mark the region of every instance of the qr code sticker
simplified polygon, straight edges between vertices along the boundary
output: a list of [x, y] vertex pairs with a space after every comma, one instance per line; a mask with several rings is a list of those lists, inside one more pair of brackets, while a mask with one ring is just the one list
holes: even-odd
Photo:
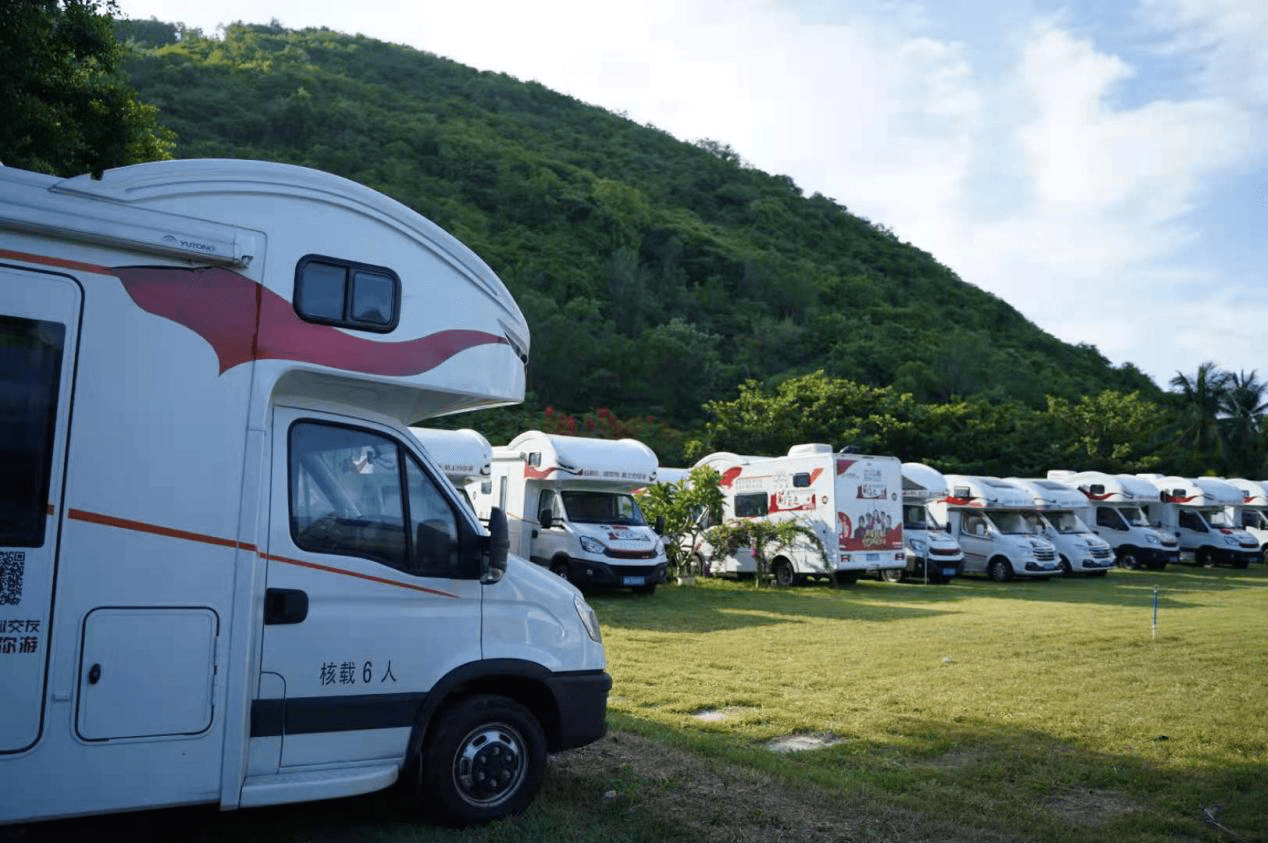
[[25, 552], [19, 551], [0, 551], [0, 605], [17, 605], [21, 602], [23, 586], [23, 579], [25, 564]]

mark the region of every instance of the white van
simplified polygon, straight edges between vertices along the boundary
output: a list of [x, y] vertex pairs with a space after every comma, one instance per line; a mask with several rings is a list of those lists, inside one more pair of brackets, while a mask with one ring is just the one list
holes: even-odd
[[634, 439], [609, 440], [551, 434], [533, 430], [519, 434], [508, 445], [493, 448], [491, 489], [485, 492], [483, 483], [467, 485], [480, 517], [499, 507], [509, 514], [511, 550], [583, 588], [629, 588], [651, 594], [666, 579], [667, 559], [661, 537], [647, 524], [631, 492], [656, 481], [657, 458], [650, 448]]
[[1268, 563], [1268, 483], [1241, 478], [1230, 478], [1225, 481], [1242, 493], [1242, 502], [1238, 505], [1230, 505], [1228, 514], [1233, 518], [1235, 524], [1245, 530], [1259, 542], [1262, 560]]
[[472, 429], [451, 430], [419, 427], [411, 427], [410, 431], [422, 445], [438, 468], [443, 472], [473, 511], [474, 506], [466, 489], [467, 484], [479, 483], [486, 492], [491, 489], [492, 446], [483, 435]]
[[935, 514], [949, 524], [951, 534], [959, 543], [965, 555], [964, 573], [985, 573], [993, 580], [1001, 582], [1017, 577], [1048, 577], [1061, 572], [1055, 547], [1043, 537], [1031, 496], [1009, 483], [994, 477], [945, 475], [949, 491], [946, 498], [931, 505]]
[[[928, 508], [930, 504], [946, 497], [948, 491], [945, 476], [928, 465], [906, 461], [901, 467], [903, 486], [903, 532], [906, 567], [901, 573], [907, 577], [937, 583], [947, 583], [963, 570], [964, 555], [960, 546]], [[895, 579], [892, 574], [886, 578]]]
[[1112, 474], [1096, 471], [1074, 472], [1066, 470], [1049, 470], [1047, 478], [1075, 489], [1084, 495], [1091, 514], [1086, 519], [1099, 536], [1111, 546], [1119, 566], [1127, 568], [1142, 567], [1161, 571], [1169, 563], [1177, 563], [1180, 558], [1179, 543], [1170, 530], [1160, 530], [1150, 525], [1145, 508], [1158, 501], [1158, 490], [1148, 481], [1131, 474]]
[[1206, 566], [1225, 564], [1235, 568], [1244, 568], [1263, 557], [1258, 541], [1235, 522], [1229, 511], [1243, 500], [1242, 492], [1218, 478], [1206, 477], [1193, 479], [1155, 474], [1137, 475], [1151, 482], [1159, 492], [1159, 498], [1148, 506], [1150, 519], [1176, 536], [1181, 552], [1181, 562]]
[[1063, 573], [1068, 576], [1079, 574], [1090, 576], [1104, 576], [1115, 563], [1114, 553], [1109, 544], [1092, 531], [1082, 518], [1082, 514], [1091, 512], [1087, 498], [1079, 491], [1057, 481], [1046, 479], [1027, 479], [1010, 477], [1006, 480], [1031, 495], [1041, 523], [1041, 534], [1057, 548], [1059, 564]]
[[595, 615], [574, 588], [507, 554], [503, 516], [486, 533], [406, 426], [431, 415], [522, 400], [529, 333], [516, 303], [493, 272], [461, 243], [401, 204], [349, 180], [291, 165], [233, 160], [160, 161], [67, 180], [0, 167], [0, 566], [0, 746], [0, 823], [206, 802], [226, 809], [347, 796], [400, 784], [437, 818], [462, 825], [523, 810], [543, 778], [546, 753], [591, 742], [603, 735], [609, 679]]
[[[770, 557], [770, 570], [776, 581], [787, 586], [811, 577], [827, 577], [843, 583], [853, 583], [863, 574], [905, 569], [902, 533], [901, 466], [897, 458], [834, 452], [829, 444], [814, 443], [794, 446], [783, 457], [752, 457], [720, 452], [708, 455], [695, 464], [717, 469], [724, 497], [723, 518], [760, 518], [774, 521], [795, 520], [815, 531], [823, 550], [807, 539], [800, 540], [792, 547], [778, 547]], [[757, 569], [751, 550], [743, 548], [712, 566], [714, 575], [752, 575]]]

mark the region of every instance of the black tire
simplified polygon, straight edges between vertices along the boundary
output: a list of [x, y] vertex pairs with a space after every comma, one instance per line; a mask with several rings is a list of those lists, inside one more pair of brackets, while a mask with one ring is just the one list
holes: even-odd
[[878, 578], [882, 581], [890, 583], [899, 583], [903, 578], [905, 571], [902, 569], [883, 569], [878, 572]]
[[1196, 552], [1194, 558], [1197, 566], [1209, 568], [1214, 567], [1213, 557], [1211, 551], [1207, 548], [1201, 548]]
[[789, 587], [795, 584], [797, 579], [794, 568], [789, 560], [783, 557], [778, 557], [773, 562], [771, 568], [773, 577], [776, 584], [780, 586]]
[[569, 580], [569, 566], [567, 558], [558, 558], [553, 560], [550, 565], [550, 571], [565, 580]]
[[536, 795], [544, 775], [546, 752], [545, 734], [538, 720], [523, 705], [500, 695], [476, 695], [448, 704], [434, 719], [419, 758], [415, 799], [433, 821], [456, 827], [467, 826], [521, 813]]
[[1065, 555], [1061, 555], [1059, 565], [1064, 577], [1072, 577], [1074, 573], [1072, 566], [1068, 559]]
[[989, 562], [988, 567], [988, 574], [991, 580], [998, 582], [1009, 582], [1013, 577], [1014, 573], [1011, 563], [1006, 559], [1002, 557], [996, 557]]
[[1135, 549], [1131, 547], [1119, 549], [1116, 558], [1118, 566], [1124, 568], [1133, 569], [1141, 567]]

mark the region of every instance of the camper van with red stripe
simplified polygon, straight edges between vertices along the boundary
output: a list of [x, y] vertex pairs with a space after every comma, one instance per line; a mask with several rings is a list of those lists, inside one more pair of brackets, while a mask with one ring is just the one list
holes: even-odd
[[603, 734], [609, 681], [596, 618], [577, 590], [507, 552], [505, 518], [494, 512], [486, 531], [406, 426], [432, 416], [521, 401], [530, 336], [522, 313], [493, 271], [464, 245], [418, 214], [363, 185], [306, 168], [248, 160], [159, 161], [68, 180], [0, 167], [0, 556], [0, 627], [15, 645], [0, 644], [0, 823], [198, 803], [232, 809], [366, 793], [395, 784], [438, 819], [463, 825], [523, 810], [541, 782], [547, 753], [592, 742]]

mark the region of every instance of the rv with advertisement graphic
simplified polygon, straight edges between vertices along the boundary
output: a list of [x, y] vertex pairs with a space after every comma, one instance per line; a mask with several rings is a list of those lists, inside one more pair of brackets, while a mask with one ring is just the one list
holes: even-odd
[[905, 462], [901, 467], [903, 486], [903, 532], [906, 566], [902, 572], [887, 572], [886, 579], [895, 580], [903, 576], [912, 579], [938, 583], [950, 582], [963, 569], [964, 555], [960, 546], [931, 512], [928, 505], [946, 497], [948, 490], [945, 477], [941, 472], [921, 463]]
[[1152, 483], [1132, 474], [1112, 474], [1096, 471], [1075, 472], [1066, 470], [1051, 470], [1046, 474], [1049, 480], [1061, 483], [1080, 492], [1086, 499], [1086, 522], [1112, 547], [1117, 564], [1122, 567], [1161, 570], [1169, 563], [1177, 563], [1180, 558], [1179, 543], [1171, 531], [1157, 529], [1150, 524], [1146, 508], [1158, 500], [1158, 491]]
[[0, 823], [202, 803], [229, 809], [348, 796], [399, 784], [403, 793], [443, 821], [462, 825], [522, 811], [542, 781], [547, 753], [592, 742], [604, 733], [609, 678], [596, 617], [576, 589], [506, 552], [505, 517], [492, 512], [487, 532], [406, 426], [425, 417], [522, 400], [529, 333], [521, 312], [498, 277], [464, 245], [410, 209], [352, 181], [293, 165], [232, 160], [170, 160], [65, 179], [0, 167], [0, 459], [6, 477], [0, 496]]
[[451, 430], [417, 427], [411, 427], [410, 431], [424, 448], [437, 466], [446, 476], [473, 511], [474, 506], [466, 489], [467, 485], [475, 483], [491, 489], [492, 446], [483, 435], [472, 429]]
[[992, 580], [1003, 582], [1018, 577], [1048, 577], [1061, 574], [1056, 548], [1042, 534], [1042, 527], [1030, 495], [1010, 483], [994, 477], [947, 475], [948, 496], [931, 504], [937, 518], [947, 521], [952, 536], [959, 542], [965, 556], [964, 573], [986, 573]]
[[1242, 478], [1228, 478], [1226, 482], [1242, 493], [1242, 499], [1240, 505], [1230, 505], [1228, 509], [1235, 525], [1245, 530], [1259, 542], [1262, 560], [1268, 563], [1268, 482], [1251, 480]]
[[634, 439], [609, 440], [552, 434], [534, 430], [519, 434], [508, 445], [493, 448], [491, 487], [486, 493], [483, 483], [468, 485], [468, 490], [481, 518], [497, 507], [508, 514], [512, 552], [528, 557], [537, 564], [583, 588], [627, 588], [650, 594], [666, 579], [667, 560], [661, 537], [647, 524], [631, 493], [656, 481], [657, 457], [649, 447]]
[[[905, 568], [902, 534], [901, 466], [897, 458], [834, 452], [828, 444], [795, 445], [782, 457], [742, 456], [726, 452], [712, 453], [696, 463], [717, 470], [724, 497], [723, 520], [750, 518], [797, 521], [815, 532], [819, 545], [805, 537], [791, 547], [779, 547], [770, 553], [770, 571], [778, 583], [789, 585], [811, 578], [830, 578], [843, 583], [852, 583], [864, 574]], [[734, 554], [712, 564], [712, 574], [737, 576], [752, 575], [757, 569], [751, 550], [742, 548]]]
[[1042, 535], [1057, 548], [1059, 564], [1064, 575], [1104, 576], [1115, 563], [1114, 553], [1109, 544], [1092, 531], [1081, 516], [1091, 511], [1086, 497], [1079, 491], [1057, 481], [1046, 479], [1027, 479], [1010, 477], [1004, 479], [1030, 494], [1039, 517]]
[[1147, 508], [1151, 521], [1174, 534], [1179, 544], [1182, 562], [1203, 566], [1226, 565], [1236, 568], [1246, 568], [1250, 562], [1263, 559], [1259, 543], [1250, 533], [1236, 525], [1232, 512], [1243, 500], [1242, 491], [1224, 481], [1209, 476], [1193, 479], [1155, 474], [1142, 474], [1138, 476], [1152, 483], [1159, 495]]

